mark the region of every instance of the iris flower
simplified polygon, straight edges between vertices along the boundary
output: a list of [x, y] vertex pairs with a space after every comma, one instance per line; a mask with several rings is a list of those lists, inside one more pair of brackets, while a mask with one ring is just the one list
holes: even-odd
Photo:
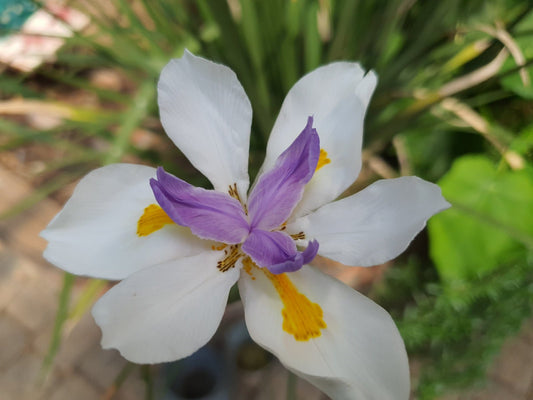
[[43, 256], [69, 273], [120, 281], [95, 304], [92, 314], [102, 330], [102, 347], [118, 349], [125, 358], [136, 363], [161, 363], [187, 357], [209, 341], [221, 321], [231, 287], [237, 282], [244, 307], [246, 324], [253, 340], [276, 356], [291, 371], [315, 385], [334, 399], [407, 399], [409, 395], [409, 366], [403, 341], [389, 314], [368, 298], [308, 264], [318, 254], [351, 266], [369, 266], [382, 263], [400, 254], [432, 215], [449, 206], [437, 186], [413, 176], [378, 181], [354, 195], [335, 201], [355, 180], [361, 168], [363, 119], [377, 80], [373, 72], [366, 73], [357, 63], [337, 62], [319, 68], [300, 79], [287, 95], [269, 139], [264, 164], [249, 192], [248, 151], [252, 116], [251, 105], [235, 74], [228, 68], [185, 52], [182, 58], [171, 61], [163, 70], [157, 87], [161, 122], [170, 138], [196, 168], [212, 182], [213, 190], [195, 187], [159, 168], [128, 164], [109, 165], [91, 172], [80, 181], [69, 201], [41, 234], [49, 242]]

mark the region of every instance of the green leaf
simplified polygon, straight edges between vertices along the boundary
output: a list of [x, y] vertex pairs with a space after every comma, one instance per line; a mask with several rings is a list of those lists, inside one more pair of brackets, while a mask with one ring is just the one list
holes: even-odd
[[439, 181], [445, 198], [452, 203], [452, 208], [432, 218], [428, 225], [431, 238], [431, 255], [442, 280], [448, 284], [483, 276], [502, 264], [512, 261], [525, 248], [533, 249], [533, 215], [531, 207], [533, 203], [533, 173], [527, 168], [520, 171], [500, 170], [486, 156], [465, 156], [456, 160], [448, 174]]
[[510, 148], [515, 151], [521, 155], [527, 155], [533, 152], [533, 124], [524, 128], [518, 137], [511, 143]]
[[319, 7], [317, 5], [309, 7], [307, 11], [305, 29], [305, 67], [306, 71], [311, 71], [319, 66], [321, 58], [321, 43], [317, 23], [317, 14]]

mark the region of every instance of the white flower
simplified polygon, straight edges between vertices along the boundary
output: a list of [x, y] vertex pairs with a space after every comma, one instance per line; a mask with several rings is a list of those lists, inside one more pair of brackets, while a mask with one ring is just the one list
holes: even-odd
[[95, 170], [82, 179], [70, 200], [41, 235], [50, 242], [43, 256], [59, 267], [77, 275], [122, 280], [95, 304], [93, 314], [103, 333], [102, 346], [119, 350], [126, 359], [143, 364], [170, 361], [191, 355], [214, 335], [222, 317], [230, 288], [238, 281], [250, 337], [277, 356], [287, 368], [314, 384], [334, 399], [407, 399], [409, 395], [409, 367], [403, 342], [389, 314], [366, 297], [305, 263], [317, 253], [348, 265], [368, 266], [382, 263], [400, 254], [432, 215], [448, 207], [437, 186], [413, 176], [379, 181], [359, 193], [333, 202], [356, 179], [361, 167], [361, 146], [364, 114], [377, 80], [372, 72], [365, 75], [358, 63], [336, 62], [320, 68], [303, 77], [289, 92], [271, 134], [262, 171], [248, 201], [248, 152], [252, 110], [244, 91], [232, 70], [185, 52], [183, 58], [171, 61], [162, 72], [158, 87], [161, 120], [168, 135], [197, 169], [213, 183], [214, 191], [195, 188], [161, 170], [139, 165], [115, 164]]

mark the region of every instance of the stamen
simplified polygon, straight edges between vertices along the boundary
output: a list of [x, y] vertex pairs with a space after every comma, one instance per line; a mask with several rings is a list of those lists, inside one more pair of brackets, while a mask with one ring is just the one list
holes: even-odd
[[327, 328], [327, 325], [323, 319], [323, 309], [316, 303], [311, 302], [304, 294], [300, 293], [291, 281], [286, 273], [275, 275], [265, 268], [261, 268], [266, 277], [271, 281], [279, 295], [284, 306], [281, 312], [283, 317], [283, 323], [282, 327], [284, 331], [294, 336], [296, 341], [304, 341], [321, 336], [321, 330]]
[[294, 240], [301, 240], [306, 238], [304, 237], [306, 237], [304, 232], [300, 232], [296, 234], [292, 234], [290, 235], [293, 239]]
[[236, 183], [233, 183], [233, 185], [230, 185], [228, 191], [229, 195], [237, 200], [242, 204], [239, 193], [238, 192]]
[[173, 221], [165, 212], [161, 207], [155, 204], [152, 204], [144, 209], [144, 213], [142, 215], [139, 219], [137, 225], [137, 235], [140, 237], [147, 236], [156, 231], [162, 228], [167, 224], [175, 223]]
[[248, 215], [248, 211], [247, 204], [244, 204], [240, 197], [239, 193], [238, 192], [236, 183], [233, 183], [235, 184], [229, 186], [228, 191], [229, 195], [239, 201], [243, 207], [245, 214]]
[[239, 258], [244, 255], [240, 251], [240, 245], [231, 245], [228, 249], [224, 250], [226, 257], [222, 260], [218, 261], [217, 267], [221, 272], [225, 272], [234, 267]]
[[331, 163], [331, 161], [328, 157], [328, 153], [323, 149], [320, 149], [319, 158], [315, 171], [316, 172], [317, 171], [324, 166], [330, 163]]

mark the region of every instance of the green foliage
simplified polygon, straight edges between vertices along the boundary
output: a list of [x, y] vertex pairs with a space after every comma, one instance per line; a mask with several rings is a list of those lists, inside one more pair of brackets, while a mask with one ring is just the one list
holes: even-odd
[[518, 171], [514, 171], [503, 168], [499, 170], [486, 156], [466, 156], [456, 159], [451, 170], [438, 182], [446, 199], [452, 203], [452, 208], [432, 218], [428, 225], [431, 238], [431, 255], [443, 282], [449, 285], [487, 274], [499, 266], [510, 262], [509, 258], [525, 248], [533, 251], [533, 215], [531, 208], [533, 201], [533, 174], [530, 168]]
[[[484, 276], [471, 279], [461, 287], [455, 287], [451, 290], [445, 290], [436, 282], [428, 283], [423, 287], [410, 287], [414, 296], [414, 302], [405, 309], [402, 317], [398, 317], [397, 322], [409, 352], [418, 355], [421, 365], [416, 392], [419, 399], [433, 399], [447, 391], [470, 386], [483, 380], [486, 370], [498, 352], [503, 342], [509, 335], [518, 332], [524, 319], [531, 316], [532, 308], [531, 300], [533, 293], [533, 254], [529, 252], [528, 259], [523, 251], [515, 256], [517, 261], [501, 265]], [[397, 278], [389, 280], [388, 285], [402, 284]]]

